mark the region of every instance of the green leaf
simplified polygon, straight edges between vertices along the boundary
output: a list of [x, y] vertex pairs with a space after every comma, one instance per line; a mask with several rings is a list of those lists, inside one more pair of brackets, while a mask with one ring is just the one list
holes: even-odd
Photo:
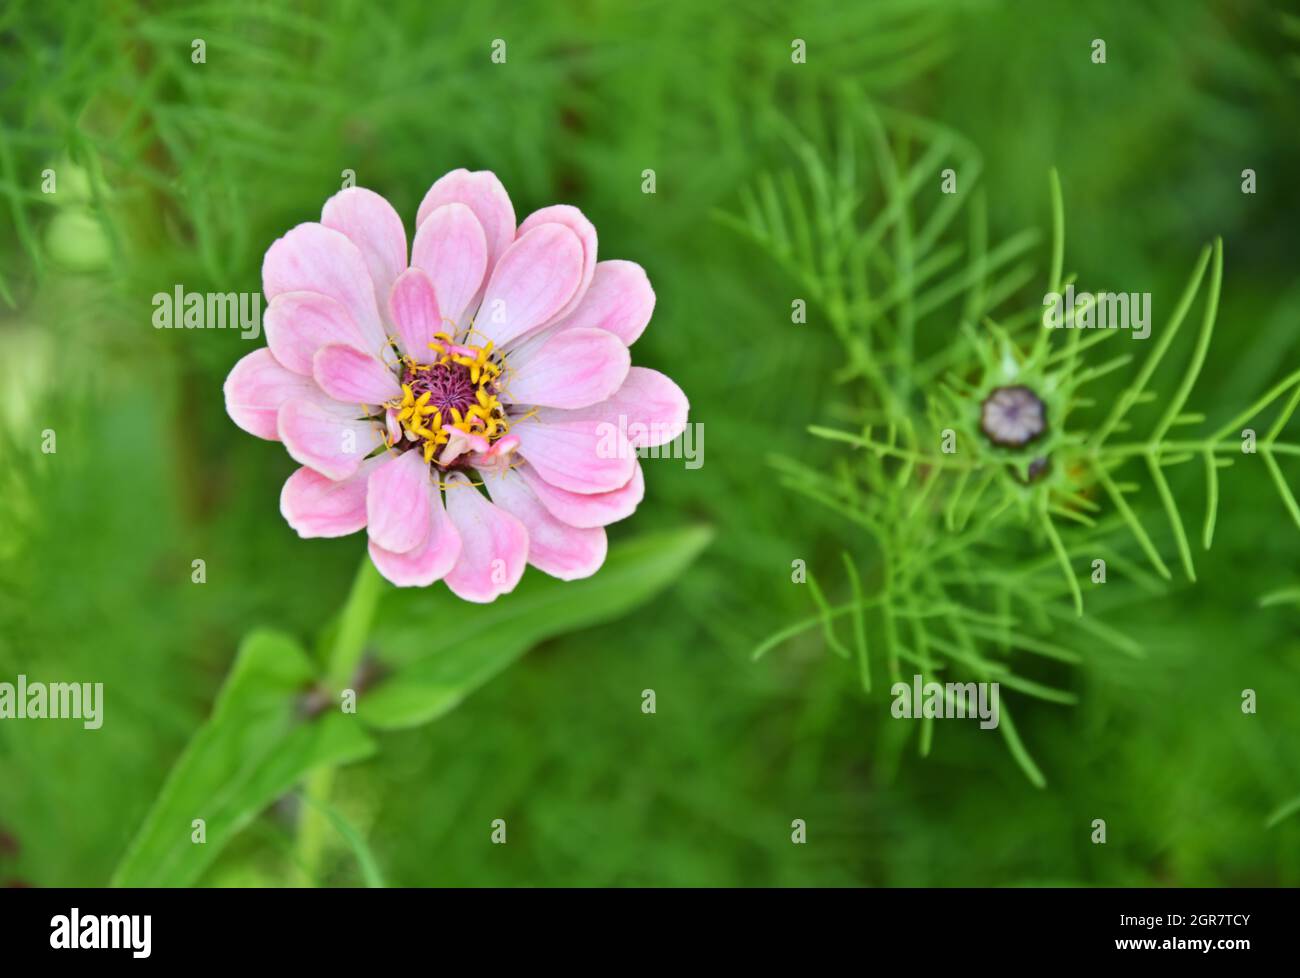
[[604, 567], [591, 578], [566, 583], [530, 570], [515, 591], [484, 607], [464, 603], [443, 588], [386, 593], [374, 637], [382, 663], [393, 672], [358, 704], [359, 715], [377, 729], [401, 729], [425, 723], [443, 715], [532, 647], [548, 637], [613, 620], [644, 603], [675, 581], [709, 543], [713, 531], [699, 527], [644, 536], [611, 547]]
[[1269, 815], [1265, 821], [1265, 827], [1270, 829], [1280, 823], [1284, 820], [1300, 811], [1300, 796], [1298, 796], [1280, 806]]
[[[352, 715], [330, 710], [309, 721], [298, 713], [299, 696], [318, 676], [316, 666], [293, 638], [275, 632], [258, 630], [246, 636], [208, 722], [198, 732], [177, 761], [152, 808], [111, 880], [116, 886], [185, 886], [194, 884], [231, 838], [314, 768], [358, 760], [373, 752], [374, 742]], [[202, 818], [206, 825], [206, 843], [191, 842], [192, 820]]]
[[321, 813], [334, 828], [355, 856], [366, 886], [370, 888], [385, 888], [386, 884], [381, 870], [373, 852], [359, 831], [333, 806], [326, 802], [315, 800], [306, 791], [298, 796], [303, 803]]

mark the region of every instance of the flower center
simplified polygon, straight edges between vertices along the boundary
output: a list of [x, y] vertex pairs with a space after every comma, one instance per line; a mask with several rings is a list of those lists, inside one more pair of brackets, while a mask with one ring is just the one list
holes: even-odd
[[994, 444], [1006, 447], [1020, 448], [1040, 437], [1045, 432], [1047, 425], [1044, 402], [1029, 388], [1022, 385], [995, 388], [981, 405], [981, 430]]
[[[391, 435], [395, 444], [405, 443], [422, 449], [426, 462], [433, 462], [440, 449], [449, 446], [437, 458], [439, 466], [449, 466], [465, 449], [483, 451], [509, 431], [509, 421], [499, 396], [503, 362], [499, 355], [494, 355], [492, 341], [481, 347], [454, 343], [448, 334], [438, 333], [430, 347], [438, 355], [432, 363], [419, 363], [404, 357], [400, 364], [401, 398], [387, 404]], [[392, 429], [394, 423], [401, 433]]]
[[476, 403], [478, 386], [473, 382], [469, 368], [457, 363], [439, 363], [425, 369], [414, 365], [404, 369], [402, 383], [411, 389], [417, 401], [426, 393], [430, 394], [426, 406], [433, 406], [437, 412], [449, 416], [454, 408], [464, 414]]

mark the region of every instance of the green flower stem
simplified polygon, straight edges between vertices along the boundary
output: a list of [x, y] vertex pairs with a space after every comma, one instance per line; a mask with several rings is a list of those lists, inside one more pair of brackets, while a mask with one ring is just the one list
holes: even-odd
[[[383, 588], [383, 580], [366, 554], [364, 554], [346, 602], [341, 611], [336, 632], [326, 658], [324, 680], [331, 693], [336, 695], [345, 688], [355, 674], [360, 662]], [[295, 850], [300, 885], [315, 886], [325, 841], [330, 831], [330, 824], [325, 813], [335, 774], [334, 765], [325, 765], [310, 772], [304, 784], [305, 801], [300, 812]]]
[[333, 689], [342, 689], [352, 679], [360, 662], [383, 588], [383, 580], [368, 555], [364, 553], [346, 603], [342, 610], [337, 631], [326, 664], [326, 681]]

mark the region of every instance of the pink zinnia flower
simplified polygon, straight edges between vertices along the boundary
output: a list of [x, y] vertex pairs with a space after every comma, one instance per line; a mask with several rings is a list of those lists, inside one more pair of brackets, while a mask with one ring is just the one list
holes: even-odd
[[301, 467], [288, 478], [281, 495], [281, 514], [302, 537], [335, 537], [368, 528], [370, 557], [380, 572], [398, 586], [426, 586], [441, 578], [463, 600], [486, 602], [515, 588], [527, 563], [564, 580], [591, 575], [606, 555], [605, 526], [632, 514], [645, 492], [636, 449], [668, 442], [684, 429], [689, 404], [679, 387], [658, 371], [630, 366], [629, 348], [648, 324], [656, 299], [643, 268], [629, 261], [596, 261], [596, 230], [577, 208], [560, 204], [538, 210], [517, 226], [512, 202], [495, 174], [461, 169], [435, 181], [419, 207], [409, 258], [404, 224], [388, 201], [365, 188], [347, 188], [325, 203], [320, 223], [302, 223], [271, 245], [262, 263], [267, 347], [248, 354], [234, 366], [225, 384], [226, 409], [237, 425], [260, 438], [281, 441]]

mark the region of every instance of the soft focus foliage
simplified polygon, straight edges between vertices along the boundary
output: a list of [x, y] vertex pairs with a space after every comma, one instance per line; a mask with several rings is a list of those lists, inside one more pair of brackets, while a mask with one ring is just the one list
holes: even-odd
[[[1096, 357], [1133, 352], [1135, 367], [1097, 378], [1090, 393], [1102, 418], [1160, 334], [1206, 242], [1223, 237], [1224, 269], [1215, 336], [1189, 404], [1213, 431], [1300, 365], [1300, 286], [1296, 284], [1297, 30], [1264, 3], [827, 2], [506, 4], [45, 3], [15, 0], [0, 15], [0, 680], [104, 681], [106, 724], [93, 734], [68, 721], [0, 722], [0, 878], [44, 885], [107, 883], [219, 694], [277, 644], [315, 637], [345, 599], [362, 547], [360, 538], [304, 543], [279, 518], [278, 492], [293, 463], [228, 422], [220, 382], [249, 345], [233, 331], [153, 330], [150, 297], [158, 291], [258, 291], [262, 251], [290, 225], [315, 218], [347, 168], [409, 215], [434, 177], [460, 165], [497, 171], [523, 214], [554, 200], [580, 205], [600, 229], [602, 253], [641, 262], [655, 284], [659, 306], [635, 356], [679, 381], [707, 435], [703, 468], [646, 459], [647, 501], [611, 545], [707, 524], [714, 539], [695, 562], [659, 564], [669, 589], [597, 616], [578, 598], [528, 611], [535, 636], [483, 625], [502, 661], [541, 641], [501, 673], [457, 677], [476, 691], [435, 723], [369, 732], [340, 754], [374, 753], [339, 771], [322, 882], [340, 884], [1300, 884], [1300, 742], [1299, 535], [1262, 464], [1223, 471], [1213, 550], [1199, 548], [1206, 485], [1199, 460], [1166, 471], [1196, 550], [1192, 584], [1149, 476], [1129, 498], [1174, 574], [1159, 584], [1114, 508], [1099, 513], [1120, 542], [1103, 593], [1084, 595], [1090, 620], [1144, 652], [1137, 658], [1079, 627], [1051, 546], [1043, 535], [1012, 548], [1050, 620], [1039, 630], [1080, 660], [1034, 659], [1034, 679], [1064, 692], [1073, 706], [1005, 689], [1017, 734], [1047, 786], [1035, 788], [999, 736], [959, 723], [934, 725], [921, 759], [920, 726], [890, 720], [884, 671], [865, 695], [855, 661], [831, 655], [817, 627], [752, 662], [754, 646], [818, 612], [809, 586], [791, 584], [791, 561], [805, 559], [830, 606], [852, 599], [846, 552], [873, 594], [885, 562], [861, 525], [796, 490], [851, 485], [865, 454], [808, 428], [860, 432], [871, 403], [851, 352], [861, 318], [733, 227], [792, 176], [814, 229], [839, 227], [843, 200], [816, 198], [799, 138], [833, 167], [847, 139], [866, 224], [927, 152], [975, 177], [935, 247], [948, 256], [937, 281], [968, 268], [982, 228], [996, 295], [980, 311], [1035, 308], [1052, 270], [1049, 170], [1059, 171], [1066, 217], [1065, 267], [1083, 286], [1153, 292], [1152, 340], [1110, 339]], [[198, 876], [209, 885], [293, 883], [292, 798], [268, 777], [244, 829]], [[891, 318], [867, 365], [893, 386], [910, 356], [960, 360], [962, 296], [954, 314]], [[373, 652], [396, 663], [418, 660], [421, 627], [447, 644], [445, 594], [387, 605]], [[1157, 420], [1187, 369], [1201, 304], [1152, 384], [1166, 398], [1142, 409]], [[905, 281], [892, 233], [879, 253], [854, 256], [881, 295]], [[415, 684], [417, 720], [439, 714], [436, 671]], [[297, 649], [275, 659], [281, 681], [295, 681]], [[966, 494], [953, 518], [978, 518], [986, 502]], [[489, 845], [493, 818], [509, 822], [509, 845]], [[809, 845], [790, 845], [791, 819], [807, 820]], [[1092, 819], [1107, 820], [1108, 845], [1087, 843]], [[1092, 38], [1107, 39], [1108, 64], [1089, 63]], [[1240, 713], [1242, 689], [1259, 692], [1259, 714]], [[790, 323], [791, 300], [808, 300], [808, 324]], [[1240, 193], [1245, 167], [1258, 172], [1259, 193]], [[39, 452], [44, 429], [57, 430], [57, 455]], [[791, 63], [793, 38], [807, 40], [807, 64]], [[193, 559], [206, 560], [207, 584], [190, 583]], [[43, 169], [56, 170], [58, 194], [41, 193]], [[494, 38], [507, 40], [507, 63], [490, 62]], [[1278, 459], [1290, 485], [1300, 485], [1296, 460]], [[192, 39], [206, 39], [206, 64], [191, 62]], [[657, 714], [641, 713], [643, 689], [656, 690]], [[929, 175], [923, 215], [942, 203]], [[655, 170], [657, 193], [642, 194], [643, 170]]]

